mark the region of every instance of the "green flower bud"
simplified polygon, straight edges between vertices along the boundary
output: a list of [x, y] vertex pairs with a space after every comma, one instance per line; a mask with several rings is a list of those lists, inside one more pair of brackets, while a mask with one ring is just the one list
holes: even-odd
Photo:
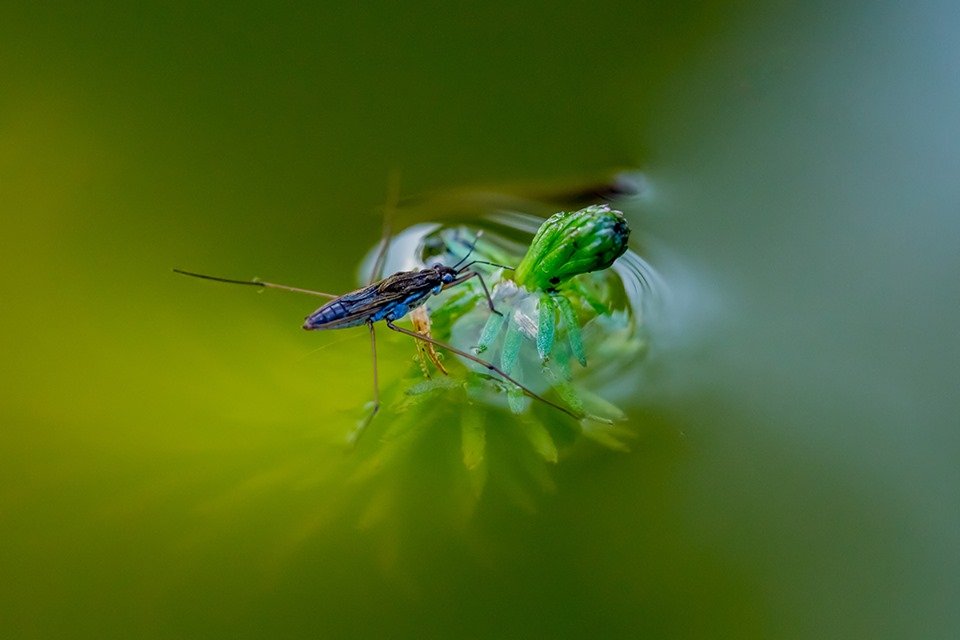
[[560, 212], [550, 217], [542, 224], [534, 238], [528, 251], [514, 273], [514, 280], [520, 285], [530, 289], [553, 291], [566, 280], [579, 274], [605, 269], [626, 251], [630, 231], [624, 215], [619, 211], [610, 209], [608, 205], [594, 205], [575, 212]]

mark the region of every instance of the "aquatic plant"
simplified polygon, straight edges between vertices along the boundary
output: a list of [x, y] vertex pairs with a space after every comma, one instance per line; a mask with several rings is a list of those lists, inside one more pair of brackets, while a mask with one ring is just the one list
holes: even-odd
[[[604, 383], [643, 352], [646, 342], [640, 311], [625, 289], [621, 273], [609, 268], [627, 249], [629, 227], [622, 213], [602, 204], [575, 211], [558, 213], [543, 222], [527, 248], [502, 234], [487, 232], [478, 239], [478, 229], [460, 226], [438, 227], [421, 236], [416, 258], [421, 264], [456, 263], [473, 246], [474, 257], [500, 264], [517, 264], [516, 270], [497, 269], [484, 273], [497, 314], [491, 314], [480, 282], [465, 284], [440, 296], [415, 320], [418, 330], [479, 354], [539, 393], [550, 394], [576, 413], [595, 416], [577, 421], [531, 400], [517, 388], [475, 363], [425, 350], [417, 351], [408, 378], [384, 391], [389, 412], [358, 442], [358, 473], [365, 478], [394, 472], [422, 454], [421, 446], [437, 452], [428, 442], [452, 444], [450, 432], [459, 433], [459, 457], [469, 495], [478, 496], [491, 481], [520, 504], [532, 506], [531, 486], [549, 491], [552, 482], [544, 464], [556, 462], [584, 438], [622, 452], [631, 433], [622, 423], [623, 411], [602, 397]], [[470, 510], [473, 500], [459, 502]], [[447, 376], [434, 363], [448, 369]]]

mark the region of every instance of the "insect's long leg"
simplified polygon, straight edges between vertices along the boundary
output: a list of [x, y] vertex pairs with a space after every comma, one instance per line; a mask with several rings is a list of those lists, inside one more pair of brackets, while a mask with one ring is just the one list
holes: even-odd
[[547, 399], [541, 396], [516, 380], [501, 369], [494, 365], [464, 351], [434, 339], [404, 328], [396, 326], [393, 322], [388, 320], [385, 325], [390, 329], [449, 350], [459, 355], [479, 364], [520, 388], [527, 396], [553, 407], [578, 420], [586, 418], [605, 423], [612, 424], [610, 420], [600, 417], [577, 412]]
[[376, 344], [375, 328], [373, 322], [368, 321], [367, 324], [369, 328], [371, 343], [371, 353], [373, 380], [373, 406], [370, 412], [367, 416], [350, 435], [348, 439], [351, 443], [355, 444], [363, 432], [370, 423], [379, 410], [380, 406]]
[[379, 410], [380, 404], [379, 394], [378, 375], [375, 329], [373, 322], [368, 322], [371, 341], [371, 355], [372, 361], [373, 383], [374, 406], [370, 418]]
[[479, 272], [469, 272], [468, 274], [460, 277], [445, 285], [443, 289], [446, 289], [466, 281], [471, 278], [476, 277], [480, 282], [485, 294], [491, 312], [502, 316], [503, 314], [496, 309], [493, 302], [487, 286], [483, 278]]
[[312, 295], [332, 299], [340, 297], [336, 295], [322, 292], [256, 280], [251, 281], [230, 279], [180, 270], [181, 269], [172, 269], [176, 273], [197, 278], [227, 283], [262, 287]]
[[388, 178], [388, 191], [383, 213], [383, 228], [380, 249], [372, 269], [370, 280], [368, 284], [379, 281], [383, 278], [383, 274], [392, 234], [393, 215], [399, 200], [400, 180], [400, 171], [395, 169], [390, 171]]

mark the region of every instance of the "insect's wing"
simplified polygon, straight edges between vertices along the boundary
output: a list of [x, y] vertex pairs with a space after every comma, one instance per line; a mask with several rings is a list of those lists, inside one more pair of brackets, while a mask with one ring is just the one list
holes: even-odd
[[384, 279], [375, 284], [379, 297], [400, 299], [424, 291], [429, 291], [439, 282], [433, 270], [425, 269], [426, 270], [398, 272]]
[[310, 329], [335, 329], [357, 326], [371, 320], [375, 320], [378, 313], [402, 301], [410, 302], [411, 296], [416, 297], [419, 293], [428, 294], [430, 288], [425, 285], [425, 280], [420, 272], [399, 272], [378, 282], [346, 294], [322, 306], [307, 318], [304, 327]]
[[304, 329], [313, 330], [320, 330], [344, 328], [361, 325], [369, 319], [371, 306], [377, 298], [376, 283], [343, 295], [325, 304], [309, 315], [303, 325]]

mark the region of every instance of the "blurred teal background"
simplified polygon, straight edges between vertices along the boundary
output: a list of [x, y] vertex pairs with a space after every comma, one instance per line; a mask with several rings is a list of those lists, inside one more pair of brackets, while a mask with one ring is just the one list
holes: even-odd
[[[568, 637], [953, 638], [960, 630], [958, 420], [960, 176], [960, 12], [954, 2], [594, 3], [393, 4], [6, 3], [0, 10], [0, 262], [2, 274], [0, 433], [0, 628], [6, 638]], [[187, 281], [170, 273], [171, 266], [343, 292], [355, 286], [358, 260], [377, 241], [387, 171], [400, 166], [406, 194], [466, 184], [571, 179], [620, 166], [640, 166], [650, 181], [641, 206], [631, 213], [635, 243], [670, 286], [654, 362], [628, 411], [638, 436], [629, 455], [596, 450], [559, 463], [524, 501], [490, 490], [466, 517], [448, 517], [434, 500], [460, 462], [442, 433], [411, 457], [416, 483], [363, 483], [339, 443], [370, 396], [365, 331], [317, 336], [298, 328], [314, 301]], [[411, 345], [381, 331], [381, 379], [395, 379], [409, 363]]]

